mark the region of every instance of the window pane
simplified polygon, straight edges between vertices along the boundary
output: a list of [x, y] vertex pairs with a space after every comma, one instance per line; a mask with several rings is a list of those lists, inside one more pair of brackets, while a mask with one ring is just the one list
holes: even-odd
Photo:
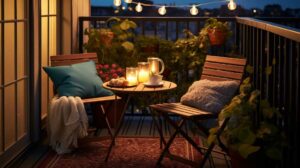
[[26, 17], [25, 15], [26, 9], [25, 11], [26, 7], [25, 9], [26, 3], [28, 1], [24, 0], [20, 0], [18, 1], [17, 2], [17, 19], [24, 19]]
[[17, 61], [18, 79], [23, 77], [27, 75], [27, 60], [26, 56], [25, 35], [26, 31], [25, 27], [25, 23], [18, 22], [17, 27]]
[[19, 81], [17, 85], [18, 89], [17, 98], [17, 113], [18, 131], [18, 139], [22, 138], [27, 132], [27, 125], [26, 123], [28, 111], [28, 103], [29, 97], [26, 95], [28, 95], [27, 88], [27, 79], [25, 79], [20, 81]]
[[14, 8], [15, 10], [14, 5], [14, 0], [4, 0], [4, 16], [5, 20], [11, 20], [15, 19], [14, 14]]
[[[48, 54], [48, 19], [47, 17], [43, 17], [41, 20], [41, 44], [42, 42], [41, 49], [41, 53], [42, 67], [44, 66], [48, 66], [49, 57]], [[45, 115], [46, 116], [48, 109], [48, 81], [49, 79], [47, 74], [43, 71], [41, 73], [41, 91], [42, 99], [41, 97], [42, 109], [42, 113], [41, 115], [42, 119]]]
[[57, 13], [56, 9], [57, 7], [57, 2], [56, 1], [58, 0], [49, 0], [49, 14], [52, 15]]
[[5, 149], [9, 148], [11, 145], [15, 143], [15, 139], [16, 135], [15, 136], [16, 130], [15, 132], [16, 126], [15, 115], [15, 85], [9, 85], [11, 86], [7, 86], [4, 90], [5, 91], [4, 100], [5, 105], [4, 114], [4, 121], [5, 133]]
[[[0, 39], [0, 64], [1, 65], [0, 70], [0, 86], [2, 86], [3, 85], [2, 80], [2, 57], [3, 59], [2, 50], [2, 44]], [[3, 106], [2, 101], [2, 97], [3, 91], [1, 87], [0, 89], [0, 123], [3, 123], [2, 113], [3, 114], [2, 108]], [[0, 154], [2, 154], [3, 150], [2, 152], [3, 147], [2, 134], [2, 124], [0, 124]], [[2, 38], [2, 34], [1, 32], [2, 25], [0, 22], [0, 38], [1, 40]], [[1, 1], [0, 3], [0, 9], [1, 7]]]
[[41, 15], [48, 15], [48, 0], [41, 0]]
[[50, 21], [49, 26], [49, 54], [50, 56], [55, 55], [57, 55], [57, 32], [56, 30], [57, 26], [56, 22], [57, 20], [55, 16], [53, 16], [49, 18], [49, 23]]
[[4, 79], [4, 83], [8, 83], [14, 81], [15, 79], [15, 66], [12, 65], [15, 65], [14, 46], [14, 24], [12, 23], [7, 23], [5, 24], [4, 39], [5, 43], [4, 44], [4, 57], [5, 55], [4, 64], [4, 73], [5, 71]]
[[2, 97], [3, 91], [0, 87], [0, 124], [1, 122], [0, 127], [0, 154], [2, 154], [3, 150], [2, 151], [3, 147], [3, 144], [4, 146], [2, 139], [3, 139], [2, 136], [2, 125], [3, 121], [2, 114], [3, 114], [2, 107], [3, 107], [2, 100], [3, 102]]

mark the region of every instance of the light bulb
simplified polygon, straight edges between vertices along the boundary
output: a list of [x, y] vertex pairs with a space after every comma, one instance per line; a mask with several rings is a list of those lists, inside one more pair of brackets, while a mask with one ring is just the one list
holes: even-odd
[[198, 10], [196, 6], [194, 4], [190, 10], [191, 15], [197, 15], [199, 11]]
[[165, 15], [166, 13], [166, 8], [167, 7], [163, 6], [158, 9], [158, 13], [161, 15]]
[[132, 3], [132, 0], [124, 0], [125, 3]]
[[135, 9], [137, 12], [142, 12], [143, 8], [140, 2], [139, 2], [137, 6], [136, 5]]
[[120, 0], [114, 0], [113, 2], [116, 7], [120, 6], [122, 3], [122, 1]]
[[228, 2], [228, 9], [231, 10], [235, 10], [237, 6], [235, 2], [233, 0], [230, 0], [229, 4]]

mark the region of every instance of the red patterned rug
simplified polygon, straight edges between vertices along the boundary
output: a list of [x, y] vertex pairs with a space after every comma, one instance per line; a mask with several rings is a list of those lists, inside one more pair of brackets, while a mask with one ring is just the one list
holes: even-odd
[[[91, 138], [85, 138], [80, 144], [80, 146], [77, 150], [70, 154], [58, 155], [55, 152], [51, 151], [47, 154], [43, 160], [39, 163], [37, 167], [42, 168], [48, 167], [59, 168], [77, 168], [81, 167], [98, 168], [123, 168], [127, 167], [140, 168], [151, 168], [155, 167], [156, 162], [160, 154], [161, 150], [159, 146], [159, 138], [127, 137], [121, 137], [116, 139], [116, 145], [113, 149], [108, 162], [105, 162], [104, 160], [108, 150], [108, 147], [111, 141], [109, 139]], [[176, 138], [173, 145], [171, 146], [170, 151], [172, 153], [188, 159], [195, 160], [200, 160], [201, 156], [200, 153], [196, 152], [191, 145], [188, 144], [187, 141], [182, 138]], [[176, 161], [165, 158], [162, 163], [164, 167], [190, 167]]]

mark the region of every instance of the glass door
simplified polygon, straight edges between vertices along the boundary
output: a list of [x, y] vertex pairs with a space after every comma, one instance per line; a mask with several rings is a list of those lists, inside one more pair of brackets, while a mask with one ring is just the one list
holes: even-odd
[[28, 0], [1, 0], [0, 3], [0, 167], [6, 163], [9, 159], [13, 158], [30, 143], [29, 120], [29, 57], [28, 50], [29, 46], [28, 29]]

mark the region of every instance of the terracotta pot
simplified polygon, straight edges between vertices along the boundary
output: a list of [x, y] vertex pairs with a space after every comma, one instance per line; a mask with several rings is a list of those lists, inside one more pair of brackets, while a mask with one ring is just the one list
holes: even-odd
[[150, 46], [142, 47], [141, 50], [145, 53], [158, 53], [159, 47], [159, 45], [148, 45]]
[[100, 41], [104, 46], [109, 47], [111, 46], [113, 38], [114, 38], [114, 33], [112, 32], [107, 32], [103, 33], [100, 33]]
[[226, 34], [220, 29], [215, 28], [213, 29], [208, 29], [208, 35], [210, 40], [210, 44], [213, 45], [220, 45], [224, 44], [226, 38]]
[[249, 160], [242, 157], [238, 152], [231, 150], [229, 150], [229, 155], [231, 159], [231, 164], [232, 168], [256, 168], [255, 164], [256, 163]]

